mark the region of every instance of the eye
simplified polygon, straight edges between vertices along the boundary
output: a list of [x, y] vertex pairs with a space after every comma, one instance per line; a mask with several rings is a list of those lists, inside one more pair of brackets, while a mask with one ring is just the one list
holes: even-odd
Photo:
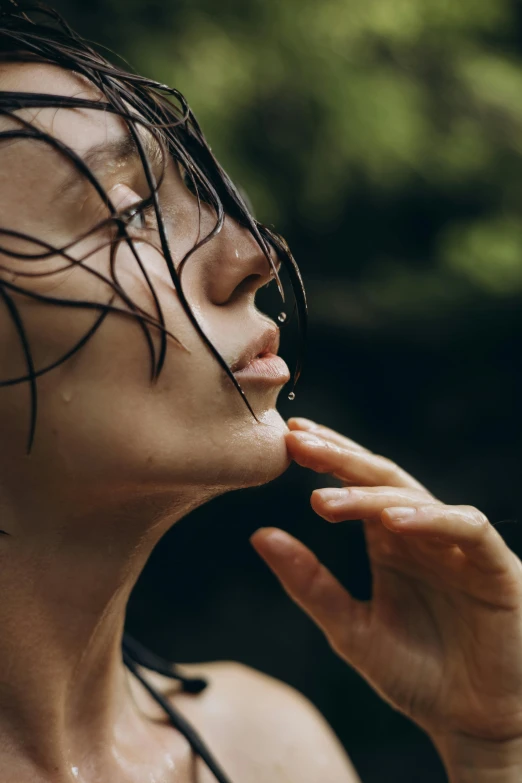
[[136, 210], [130, 214], [128, 219], [126, 222], [127, 227], [139, 230], [144, 230], [148, 227], [145, 212]]
[[108, 193], [120, 217], [129, 229], [137, 231], [142, 231], [153, 227], [153, 219], [154, 207], [150, 198], [144, 201], [138, 194], [126, 185], [118, 184]]

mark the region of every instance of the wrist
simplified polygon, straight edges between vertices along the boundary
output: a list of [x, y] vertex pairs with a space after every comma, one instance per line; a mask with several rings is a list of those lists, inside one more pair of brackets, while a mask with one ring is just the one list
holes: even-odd
[[450, 735], [445, 735], [441, 737], [431, 737], [439, 753], [446, 769], [450, 783], [520, 783], [522, 779], [522, 737], [501, 741]]

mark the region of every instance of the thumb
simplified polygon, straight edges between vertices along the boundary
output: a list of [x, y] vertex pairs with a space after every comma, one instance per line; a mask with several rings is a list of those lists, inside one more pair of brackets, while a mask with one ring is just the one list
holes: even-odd
[[254, 548], [274, 573], [287, 593], [311, 618], [320, 627], [334, 651], [353, 665], [357, 666], [363, 659], [369, 635], [370, 615], [371, 610], [369, 602], [356, 601], [332, 574], [305, 545], [286, 532], [276, 528], [260, 528], [251, 536], [250, 541]]

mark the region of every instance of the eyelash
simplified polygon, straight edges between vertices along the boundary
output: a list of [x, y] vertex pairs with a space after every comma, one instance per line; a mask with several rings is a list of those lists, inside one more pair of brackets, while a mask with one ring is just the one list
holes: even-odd
[[[157, 228], [156, 221], [156, 217], [154, 208], [154, 204], [151, 202], [145, 205], [142, 203], [128, 209], [119, 214], [118, 217], [123, 220], [127, 228], [138, 233], [149, 233]], [[133, 226], [132, 222], [135, 218], [142, 219], [145, 225], [141, 226]]]

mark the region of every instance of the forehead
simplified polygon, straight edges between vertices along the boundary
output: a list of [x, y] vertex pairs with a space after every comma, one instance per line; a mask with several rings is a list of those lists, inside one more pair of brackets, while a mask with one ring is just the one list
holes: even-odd
[[[81, 208], [85, 220], [94, 220], [89, 209], [82, 210], [88, 197], [92, 207], [99, 207], [99, 195], [77, 167], [70, 156], [59, 151], [43, 139], [12, 138], [1, 134], [14, 130], [16, 135], [24, 130], [16, 115], [60, 142], [82, 159], [104, 188], [116, 183], [113, 179], [126, 183], [136, 182], [142, 171], [141, 164], [128, 156], [129, 129], [122, 118], [104, 108], [106, 101], [102, 93], [85, 78], [54, 66], [31, 64], [0, 65], [0, 91], [56, 96], [58, 105], [54, 107], [19, 109], [11, 116], [0, 116], [0, 227], [40, 237], [50, 232], [72, 231], [78, 217], [76, 211]], [[59, 108], [60, 96], [100, 102], [100, 110], [89, 108]], [[152, 136], [138, 125], [136, 129], [146, 146]]]
[[[63, 142], [81, 156], [87, 148], [95, 144], [110, 141], [126, 132], [125, 122], [114, 114], [101, 110], [57, 108], [25, 109], [18, 110], [16, 114]], [[26, 63], [9, 63], [0, 65], [0, 91], [22, 92], [71, 97], [104, 103], [104, 97], [97, 87], [80, 75], [53, 65]], [[0, 122], [0, 130], [15, 126], [12, 119], [1, 117]]]

